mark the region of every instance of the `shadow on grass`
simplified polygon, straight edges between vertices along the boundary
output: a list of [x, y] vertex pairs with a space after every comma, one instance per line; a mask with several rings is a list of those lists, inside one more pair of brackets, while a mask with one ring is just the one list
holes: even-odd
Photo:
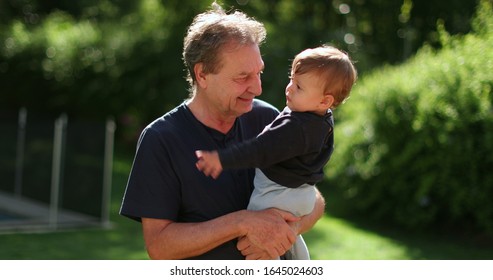
[[[351, 213], [348, 209], [342, 196], [335, 188], [321, 187], [323, 193], [327, 204], [326, 211], [329, 216], [344, 220], [349, 225], [355, 228], [389, 239], [405, 248], [408, 258], [418, 260], [489, 260], [493, 259], [493, 238], [489, 236], [460, 232], [456, 232], [449, 230], [426, 230], [413, 230], [370, 220], [362, 214]], [[314, 238], [317, 238], [317, 231], [312, 233]], [[318, 232], [318, 236], [321, 238], [323, 234]]]

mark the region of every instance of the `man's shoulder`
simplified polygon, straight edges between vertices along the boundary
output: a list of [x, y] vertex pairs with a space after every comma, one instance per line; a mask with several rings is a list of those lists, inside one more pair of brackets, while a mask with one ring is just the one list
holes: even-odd
[[163, 115], [155, 119], [147, 125], [145, 129], [148, 130], [163, 131], [171, 129], [176, 126], [179, 126], [188, 121], [186, 114], [186, 106], [183, 104], [181, 104], [169, 111]]
[[254, 99], [253, 103], [253, 107], [252, 111], [259, 111], [267, 113], [273, 113], [277, 115], [279, 112], [279, 110], [275, 107], [269, 103], [265, 101], [257, 99]]
[[184, 127], [189, 127], [189, 117], [188, 119], [185, 106], [181, 104], [169, 111], [163, 115], [155, 119], [146, 126], [142, 131], [140, 136], [140, 140], [145, 137], [146, 138], [150, 138], [165, 139], [171, 136], [180, 134]]
[[279, 110], [270, 104], [264, 101], [255, 99], [253, 105], [253, 107], [251, 111], [242, 115], [240, 118], [241, 121], [245, 123], [249, 126], [256, 131], [260, 129], [261, 130], [255, 133], [258, 133], [268, 124], [274, 120], [279, 113]]
[[262, 100], [255, 99], [253, 103], [253, 106], [251, 111], [241, 116], [242, 118], [247, 119], [257, 120], [260, 119], [266, 119], [270, 120], [268, 122], [272, 121], [279, 113], [278, 109], [272, 105]]

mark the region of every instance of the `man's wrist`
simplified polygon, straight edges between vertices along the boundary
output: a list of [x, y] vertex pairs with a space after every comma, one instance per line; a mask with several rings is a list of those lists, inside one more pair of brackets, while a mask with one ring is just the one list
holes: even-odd
[[246, 210], [240, 210], [236, 212], [237, 218], [236, 227], [237, 225], [237, 238], [244, 237], [242, 236], [246, 236], [249, 231], [248, 214], [250, 211]]

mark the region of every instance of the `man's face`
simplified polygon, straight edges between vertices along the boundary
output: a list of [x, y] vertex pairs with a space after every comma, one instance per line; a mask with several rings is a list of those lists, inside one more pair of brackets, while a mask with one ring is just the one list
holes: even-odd
[[225, 47], [225, 51], [222, 52], [220, 59], [221, 68], [216, 74], [207, 74], [207, 87], [204, 89], [208, 99], [216, 111], [223, 116], [232, 116], [237, 117], [251, 110], [252, 108], [253, 99], [261, 94], [262, 90], [261, 85], [261, 74], [264, 68], [264, 63], [261, 57], [259, 47], [255, 44], [244, 46]]

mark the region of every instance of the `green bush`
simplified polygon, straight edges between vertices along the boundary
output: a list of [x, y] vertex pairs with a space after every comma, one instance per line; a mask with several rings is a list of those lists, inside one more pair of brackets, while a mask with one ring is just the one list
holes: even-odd
[[493, 79], [493, 13], [490, 1], [482, 1], [473, 22], [474, 32], [461, 37], [450, 37], [439, 23], [439, 30], [443, 48], [437, 52], [425, 47], [411, 60], [401, 66], [385, 67], [366, 76], [357, 83], [349, 100], [336, 111], [336, 149], [332, 160], [327, 167], [329, 182], [341, 189], [351, 208], [361, 210], [372, 218], [394, 222], [412, 228], [422, 228], [440, 225], [465, 227], [476, 230], [493, 233], [493, 204], [490, 200], [493, 196], [493, 99], [492, 95]]

